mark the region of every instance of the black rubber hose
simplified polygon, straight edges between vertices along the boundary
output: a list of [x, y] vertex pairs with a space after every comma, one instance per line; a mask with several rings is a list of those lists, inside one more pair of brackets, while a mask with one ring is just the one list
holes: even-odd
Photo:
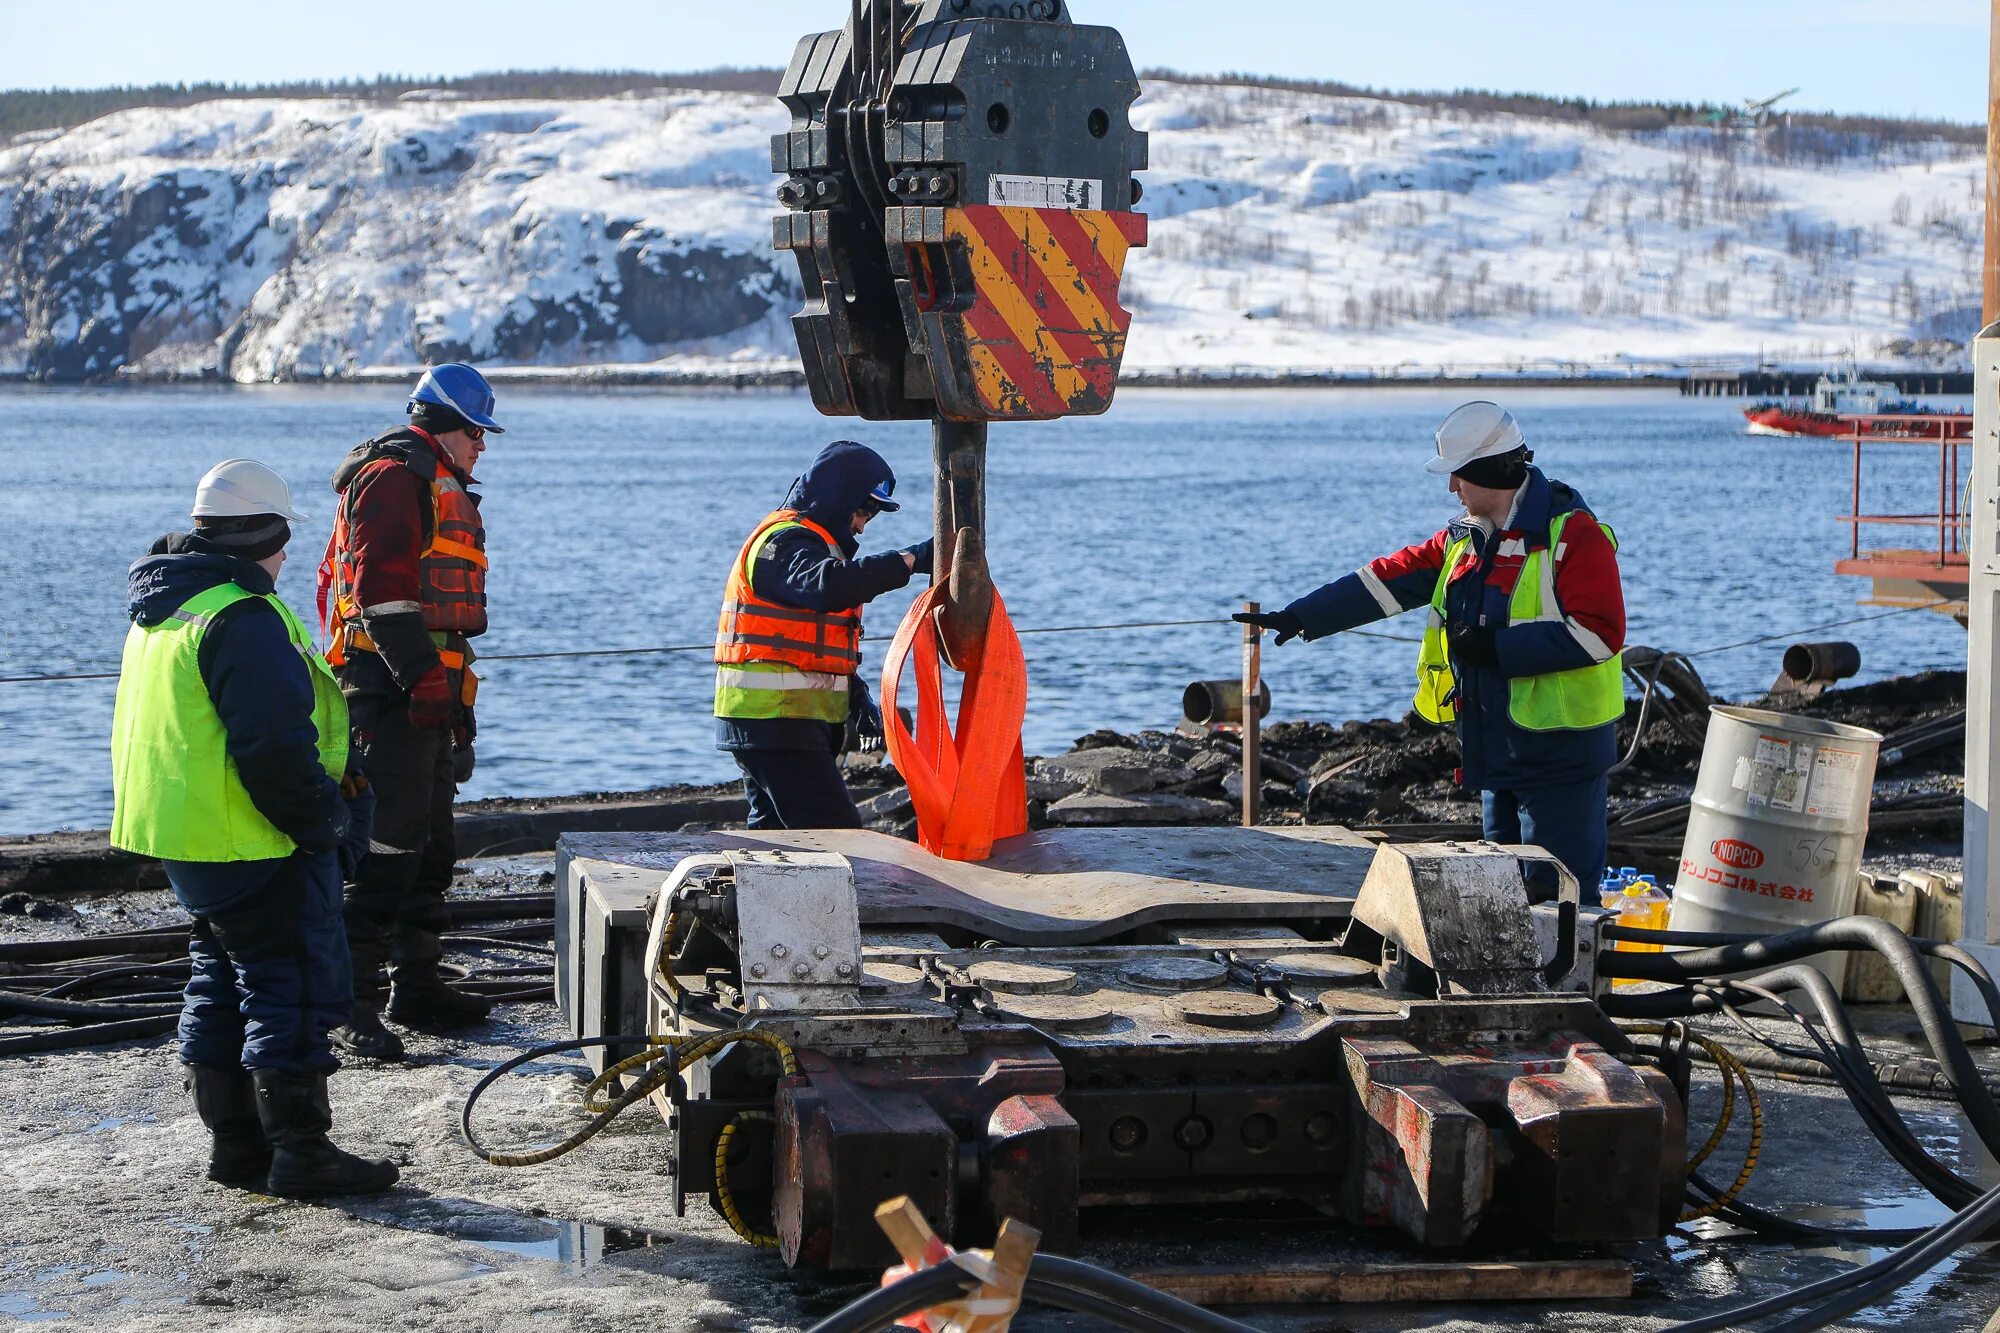
[[[1843, 1088], [1864, 1123], [1898, 1163], [1947, 1206], [1962, 1207], [1979, 1192], [1930, 1155], [1912, 1135], [1865, 1062], [1830, 1054], [1831, 1065], [1841, 1071]], [[1748, 998], [1762, 998], [1754, 990], [1805, 990], [1819, 1008], [1831, 1034], [1830, 1052], [1843, 1052], [1860, 1048], [1845, 1012], [1824, 975], [1809, 967], [1795, 965], [1741, 984], [1756, 989], [1740, 991]], [[1686, 990], [1644, 995], [1608, 995], [1599, 1003], [1614, 1017], [1683, 1017], [1693, 1013], [1719, 1011], [1725, 1002], [1719, 997]], [[1822, 1040], [1807, 1024], [1805, 1030], [1816, 1042]], [[1738, 983], [1716, 983], [1734, 988]]]
[[907, 1316], [931, 1307], [949, 1302], [966, 1294], [976, 1283], [964, 1270], [951, 1266], [939, 1266], [920, 1270], [893, 1283], [870, 1292], [811, 1326], [807, 1333], [877, 1333]]
[[49, 1029], [0, 1037], [0, 1057], [17, 1056], [75, 1049], [161, 1035], [175, 1031], [179, 1021], [178, 1013], [101, 1023], [86, 1026]]
[[1125, 1329], [1132, 1333], [1181, 1333], [1177, 1326], [1137, 1312], [1109, 1299], [1070, 1288], [1037, 1283], [1031, 1279], [1023, 1294], [1042, 1303], [1094, 1318], [1112, 1327]]
[[175, 963], [141, 963], [103, 968], [70, 978], [40, 993], [45, 998], [59, 998], [77, 991], [93, 989], [112, 980], [131, 977], [185, 976], [189, 970], [189, 964], [185, 959]]
[[[1699, 949], [1754, 944], [1785, 938], [1744, 933], [1655, 930], [1609, 925], [1602, 930], [1604, 937], [1611, 940], [1664, 945], [1677, 949]], [[1977, 959], [1951, 942], [1906, 936], [1912, 946], [1925, 955], [1946, 962], [1962, 971], [1980, 993], [1989, 1016], [1988, 1027], [2000, 1026], [2000, 984]], [[1873, 944], [1832, 945], [1829, 951], [1857, 951]], [[1864, 917], [1845, 920], [1873, 920]]]
[[1084, 1262], [1055, 1255], [1037, 1253], [1030, 1267], [1028, 1291], [1039, 1298], [1044, 1287], [1059, 1287], [1109, 1301], [1188, 1333], [1258, 1333], [1254, 1328], [1182, 1300], [1124, 1276]]
[[1808, 927], [1755, 943], [1673, 953], [1605, 952], [1598, 956], [1599, 975], [1670, 982], [1743, 971], [1797, 961], [1830, 948], [1875, 948], [1897, 973], [1937, 1060], [1949, 1072], [1951, 1087], [1986, 1149], [2000, 1155], [2000, 1110], [1938, 990], [1929, 968], [1906, 934], [1875, 918], [1849, 917]]
[[1942, 1223], [1921, 1233], [1898, 1251], [1857, 1269], [1709, 1316], [1671, 1326], [1659, 1333], [1713, 1333], [1829, 1295], [1838, 1298], [1771, 1329], [1767, 1333], [1807, 1333], [1876, 1301], [1937, 1264], [1954, 1249], [1971, 1242], [2000, 1218], [2000, 1187], [1986, 1193]]
[[177, 996], [171, 1003], [122, 1005], [23, 995], [16, 993], [0, 993], [0, 1016], [6, 1014], [80, 1022], [97, 1022], [153, 1016], [167, 1009], [178, 1010], [182, 1004]]
[[80, 938], [0, 942], [0, 961], [19, 963], [64, 962], [130, 954], [184, 954], [188, 945], [189, 931], [184, 927], [176, 930], [113, 934]]

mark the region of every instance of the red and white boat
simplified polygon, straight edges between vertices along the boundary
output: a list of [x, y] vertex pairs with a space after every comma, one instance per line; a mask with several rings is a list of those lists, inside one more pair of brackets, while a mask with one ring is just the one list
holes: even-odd
[[1967, 414], [1935, 411], [1900, 396], [1898, 387], [1889, 382], [1821, 376], [1809, 400], [1763, 401], [1743, 410], [1749, 434], [1789, 437], [1850, 437], [1858, 433], [1875, 437], [1942, 440], [1970, 438], [1971, 421]]

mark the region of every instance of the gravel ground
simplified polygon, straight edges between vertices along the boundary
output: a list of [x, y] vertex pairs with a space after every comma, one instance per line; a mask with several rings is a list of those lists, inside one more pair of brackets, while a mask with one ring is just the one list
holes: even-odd
[[[650, 1113], [636, 1112], [580, 1151], [543, 1167], [507, 1171], [482, 1164], [459, 1142], [457, 1120], [467, 1092], [484, 1071], [527, 1045], [563, 1036], [550, 1006], [510, 1005], [473, 1041], [415, 1037], [407, 1065], [350, 1067], [333, 1079], [337, 1140], [352, 1149], [390, 1155], [404, 1165], [403, 1183], [388, 1195], [315, 1207], [227, 1190], [199, 1179], [205, 1140], [167, 1046], [144, 1044], [0, 1061], [0, 1196], [8, 1205], [0, 1261], [0, 1319], [119, 1330], [534, 1329], [773, 1330], [806, 1327], [860, 1290], [787, 1274], [772, 1255], [741, 1245], [700, 1200], [674, 1218], [664, 1132]], [[1701, 1234], [1634, 1249], [1641, 1291], [1633, 1300], [1564, 1306], [1340, 1307], [1249, 1312], [1245, 1317], [1263, 1328], [1309, 1333], [1489, 1329], [1654, 1330], [1745, 1298], [1841, 1272], [1877, 1252], [1763, 1246]], [[1763, 1079], [1770, 1121], [1752, 1201], [1821, 1220], [1909, 1226], [1943, 1217], [1864, 1134], [1836, 1092]], [[1382, 1257], [1328, 1222], [1247, 1212], [1226, 1220], [1119, 1214], [1086, 1218], [1086, 1252], [1118, 1267], [1239, 1257], [1307, 1263], [1360, 1254]], [[1964, 1250], [1953, 1261], [1884, 1305], [1840, 1326], [1978, 1332], [2000, 1306], [2000, 1257]], [[498, 1145], [545, 1142], [578, 1122], [576, 1064], [554, 1059], [500, 1085], [480, 1103], [481, 1136]], [[1964, 1173], [2000, 1181], [2000, 1173], [1946, 1102], [1902, 1102], [1920, 1138]], [[156, 906], [137, 896], [119, 918], [101, 901], [80, 921], [11, 920], [6, 937], [132, 926]], [[538, 886], [547, 857], [478, 865], [465, 886], [513, 893]], [[1717, 1102], [1713, 1084], [1698, 1083], [1693, 1123], [1705, 1128]], [[1036, 1311], [1021, 1321], [1029, 1330], [1084, 1326], [1069, 1317]], [[1719, 1160], [1738, 1161], [1743, 1142], [1733, 1134]], [[1893, 1047], [1895, 1021], [1880, 1021], [1877, 1041]]]

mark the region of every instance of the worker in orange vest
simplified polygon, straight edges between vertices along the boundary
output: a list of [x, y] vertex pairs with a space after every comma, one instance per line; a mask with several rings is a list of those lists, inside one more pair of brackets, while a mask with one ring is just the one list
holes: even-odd
[[[490, 435], [500, 434], [492, 388], [474, 367], [453, 363], [426, 370], [408, 401], [408, 423], [354, 448], [332, 480], [339, 498], [332, 540], [321, 572], [320, 607], [333, 635], [328, 655], [350, 708], [354, 751], [367, 769], [378, 803], [371, 847], [347, 890], [344, 916], [354, 970], [354, 1016], [331, 1035], [335, 1046], [350, 1055], [389, 1061], [404, 1057], [403, 1041], [382, 1020], [421, 1030], [453, 1029], [485, 1019], [488, 1002], [449, 986], [440, 970], [446, 904], [456, 853], [452, 808], [457, 787], [472, 775], [475, 722], [471, 640], [487, 630], [485, 529], [472, 471]], [[385, 1004], [381, 973], [386, 962], [390, 982]]]
[[860, 673], [863, 604], [932, 571], [932, 542], [859, 558], [858, 538], [877, 514], [897, 511], [894, 471], [876, 452], [854, 441], [829, 444], [792, 487], [783, 506], [759, 521], [730, 569], [715, 644], [718, 747], [732, 754], [743, 774], [751, 828], [856, 828], [861, 821], [837, 763], [850, 722], [865, 750], [881, 745], [882, 719]]

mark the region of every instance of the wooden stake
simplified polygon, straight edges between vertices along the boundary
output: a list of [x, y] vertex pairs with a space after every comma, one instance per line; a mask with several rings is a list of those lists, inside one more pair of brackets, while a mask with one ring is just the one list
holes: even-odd
[[[1261, 715], [1259, 704], [1261, 689], [1261, 629], [1252, 623], [1243, 626], [1242, 739], [1242, 775], [1243, 779], [1242, 824], [1246, 827], [1255, 827], [1261, 820]], [[1260, 603], [1252, 601], [1244, 604], [1245, 612], [1254, 615], [1260, 611]]]

